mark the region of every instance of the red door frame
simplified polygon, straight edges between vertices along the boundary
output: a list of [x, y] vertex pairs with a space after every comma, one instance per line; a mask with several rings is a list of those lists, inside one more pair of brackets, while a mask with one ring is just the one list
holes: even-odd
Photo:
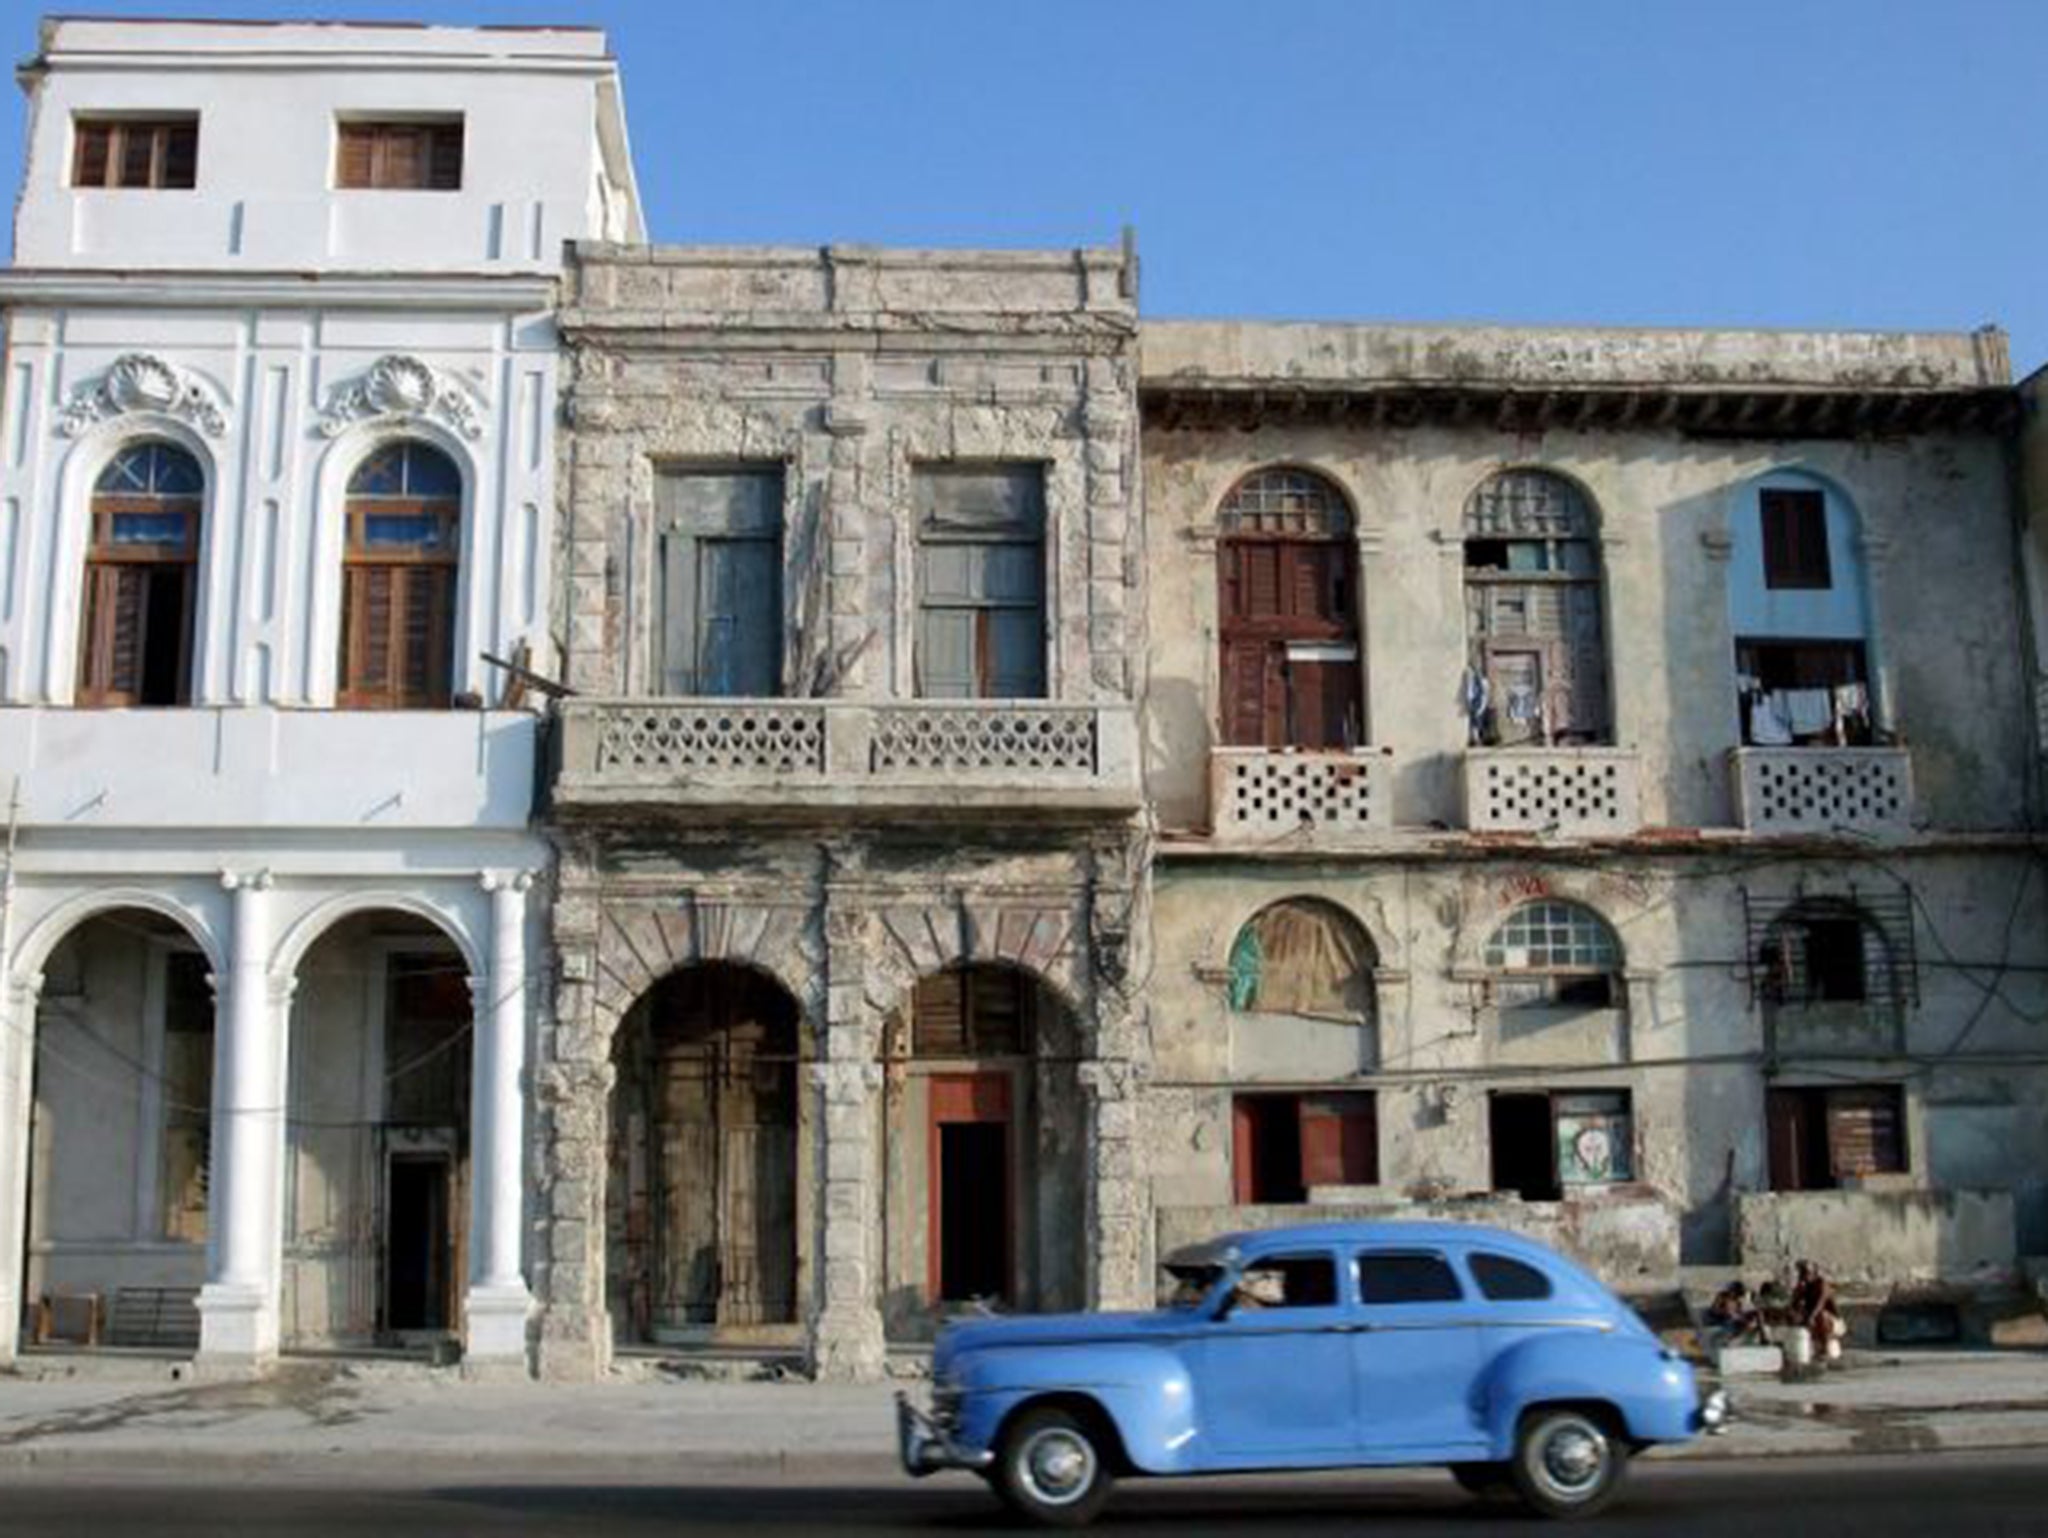
[[1014, 1191], [1020, 1175], [1017, 1156], [1015, 1121], [1012, 1115], [1011, 1074], [1003, 1070], [972, 1073], [934, 1074], [927, 1079], [928, 1112], [927, 1163], [927, 1301], [936, 1306], [941, 1300], [941, 1261], [943, 1186], [941, 1154], [941, 1127], [946, 1124], [999, 1124], [1005, 1127], [1006, 1177], [1002, 1194], [1004, 1250], [1003, 1265], [1006, 1295], [1013, 1301], [1016, 1290], [1014, 1212]]

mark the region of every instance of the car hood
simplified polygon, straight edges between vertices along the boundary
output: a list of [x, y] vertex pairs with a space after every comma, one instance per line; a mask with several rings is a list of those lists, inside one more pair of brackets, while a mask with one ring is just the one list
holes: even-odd
[[990, 1348], [1078, 1344], [1150, 1337], [1161, 1333], [1185, 1331], [1197, 1316], [1190, 1310], [1160, 1310], [1143, 1312], [1103, 1312], [1002, 1316], [948, 1323], [934, 1344], [934, 1370], [962, 1353]]

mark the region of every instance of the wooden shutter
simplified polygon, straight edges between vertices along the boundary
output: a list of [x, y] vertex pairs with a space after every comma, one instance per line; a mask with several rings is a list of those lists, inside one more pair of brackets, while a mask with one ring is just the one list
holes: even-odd
[[1824, 496], [1815, 490], [1762, 490], [1760, 504], [1766, 588], [1820, 590], [1831, 587], [1831, 564], [1828, 546]]
[[196, 162], [198, 135], [198, 123], [194, 121], [168, 123], [163, 130], [162, 187], [174, 189], [192, 189], [196, 184]]
[[696, 542], [697, 587], [694, 685], [688, 692], [719, 696], [767, 696], [777, 694], [780, 670], [778, 617], [780, 604], [779, 551], [775, 541], [763, 539], [705, 539]]
[[1838, 1090], [1830, 1092], [1827, 1104], [1827, 1143], [1831, 1173], [1836, 1180], [1869, 1174], [1903, 1172], [1905, 1163], [1898, 1091], [1888, 1088]]
[[1246, 1097], [1238, 1096], [1232, 1102], [1232, 1155], [1233, 1199], [1238, 1205], [1248, 1205], [1257, 1201], [1256, 1132], [1254, 1103]]
[[1767, 1095], [1769, 1186], [1772, 1191], [1796, 1191], [1808, 1188], [1808, 1173], [1805, 1169], [1805, 1151], [1809, 1137], [1807, 1097], [1799, 1091], [1772, 1089]]
[[364, 189], [374, 186], [375, 154], [378, 134], [375, 125], [364, 123], [344, 123], [338, 128], [336, 187], [347, 189]]
[[464, 132], [462, 123], [443, 123], [428, 129], [427, 161], [423, 186], [435, 190], [460, 190], [463, 166]]
[[140, 564], [95, 563], [88, 568], [84, 655], [79, 703], [106, 706], [130, 706], [139, 703], [143, 680], [143, 641], [148, 632], [148, 569]]
[[114, 126], [104, 122], [92, 123], [78, 123], [75, 128], [76, 135], [73, 185], [79, 187], [103, 187], [109, 184], [114, 142]]
[[967, 1032], [963, 974], [957, 971], [947, 971], [919, 980], [912, 996], [913, 1056], [962, 1056], [967, 1052]]
[[1371, 1094], [1352, 1093], [1326, 1096], [1304, 1096], [1298, 1107], [1301, 1156], [1301, 1182], [1304, 1187], [1336, 1185], [1368, 1185], [1377, 1183], [1377, 1133], [1375, 1107]]

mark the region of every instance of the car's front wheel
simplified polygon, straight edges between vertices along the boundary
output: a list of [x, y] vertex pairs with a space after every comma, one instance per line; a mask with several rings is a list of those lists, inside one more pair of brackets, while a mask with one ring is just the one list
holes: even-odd
[[1591, 1515], [1609, 1504], [1617, 1493], [1627, 1466], [1628, 1449], [1599, 1415], [1571, 1406], [1532, 1409], [1523, 1419], [1508, 1470], [1517, 1493], [1530, 1508], [1548, 1518], [1571, 1518]]
[[1114, 1478], [1103, 1436], [1083, 1418], [1063, 1408], [1048, 1407], [1022, 1412], [1006, 1431], [992, 1475], [992, 1484], [1005, 1503], [1020, 1515], [1043, 1525], [1074, 1527], [1091, 1522], [1109, 1499]]

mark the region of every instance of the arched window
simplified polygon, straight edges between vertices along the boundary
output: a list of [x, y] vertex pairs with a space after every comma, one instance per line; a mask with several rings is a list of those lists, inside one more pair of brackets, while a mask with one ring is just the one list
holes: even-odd
[[1359, 744], [1363, 732], [1357, 616], [1356, 568], [1350, 505], [1335, 485], [1310, 471], [1273, 467], [1253, 472], [1233, 486], [1218, 512], [1221, 628], [1222, 738], [1228, 745], [1338, 747]]
[[1807, 898], [1793, 904], [1773, 921], [1758, 948], [1759, 991], [1765, 1002], [1781, 1008], [1834, 1004], [1891, 1004], [1897, 993], [1892, 950], [1884, 931], [1859, 907], [1845, 899]]
[[422, 442], [402, 440], [381, 446], [358, 466], [348, 482], [338, 702], [349, 708], [434, 708], [448, 705], [452, 689], [454, 623], [462, 493], [461, 475], [447, 455]]
[[1816, 479], [1791, 472], [1774, 472], [1745, 490], [1732, 518], [1729, 581], [1730, 624], [1733, 634], [1743, 743], [1763, 747], [1868, 745], [1876, 727], [1870, 690], [1869, 629], [1865, 584], [1856, 512], [1837, 491]]
[[91, 536], [86, 572], [78, 703], [104, 706], [177, 705], [189, 702], [199, 540], [205, 476], [191, 453], [169, 442], [150, 440], [124, 446], [97, 477], [91, 500]]
[[1577, 487], [1564, 478], [1539, 470], [1519, 469], [1495, 473], [1473, 492], [1466, 505], [1464, 523], [1468, 665], [1465, 699], [1472, 743], [1489, 745], [1597, 744], [1611, 739], [1600, 564], [1593, 509]]
[[1492, 976], [1493, 1002], [1502, 1007], [1610, 1008], [1618, 1002], [1616, 975], [1622, 966], [1620, 946], [1607, 923], [1590, 909], [1576, 903], [1547, 899], [1525, 903], [1511, 912], [1487, 941], [1481, 960]]
[[1375, 959], [1370, 939], [1351, 917], [1330, 903], [1309, 899], [1279, 901], [1258, 912], [1238, 933], [1229, 956], [1228, 1000], [1232, 1010], [1302, 1014], [1368, 1019], [1373, 1011], [1372, 971]]

